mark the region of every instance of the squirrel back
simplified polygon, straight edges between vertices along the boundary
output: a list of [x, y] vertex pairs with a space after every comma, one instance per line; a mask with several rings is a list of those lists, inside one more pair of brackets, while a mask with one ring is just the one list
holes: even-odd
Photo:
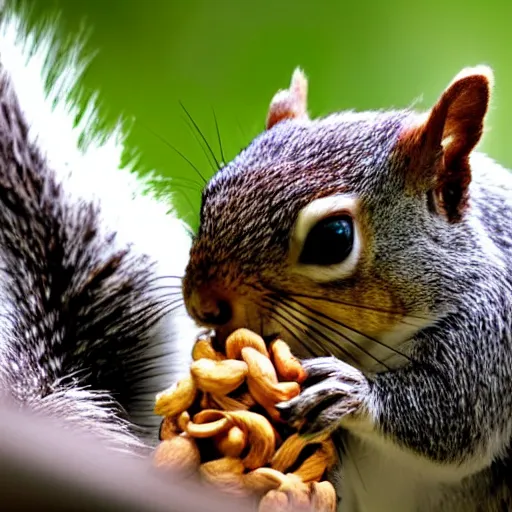
[[[120, 127], [108, 136], [93, 135], [90, 129], [98, 118], [94, 96], [81, 116], [70, 95], [84, 69], [78, 44], [63, 56], [58, 49], [53, 29], [45, 26], [41, 33], [29, 31], [22, 20], [7, 8], [2, 14], [0, 30], [0, 268], [0, 395], [24, 408], [50, 415], [74, 429], [89, 431], [119, 449], [137, 450], [156, 439], [158, 419], [153, 413], [154, 396], [182, 371], [191, 350], [182, 342], [195, 329], [182, 308], [180, 277], [186, 264], [190, 242], [187, 229], [165, 202], [152, 196], [143, 180], [131, 172], [131, 164], [121, 165], [124, 138]], [[50, 90], [44, 86], [53, 72]]]
[[302, 358], [312, 378], [300, 396], [280, 406], [284, 420], [301, 423], [304, 433], [331, 432], [339, 439], [341, 467], [332, 477], [338, 481], [342, 511], [497, 511], [512, 508], [511, 474], [512, 418], [512, 281], [512, 174], [475, 149], [481, 137], [493, 80], [491, 69], [482, 66], [464, 70], [455, 77], [428, 113], [409, 110], [338, 113], [311, 120], [306, 111], [307, 82], [301, 71], [295, 71], [290, 88], [279, 92], [271, 102], [266, 130], [212, 179], [203, 192], [199, 229], [184, 278], [184, 296], [188, 312], [202, 325], [215, 328], [221, 339], [238, 327], [247, 327], [269, 338], [282, 335]]

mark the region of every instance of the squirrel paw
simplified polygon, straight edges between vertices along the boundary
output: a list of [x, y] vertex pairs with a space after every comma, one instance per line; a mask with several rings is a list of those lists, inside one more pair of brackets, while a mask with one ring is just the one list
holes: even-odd
[[306, 388], [296, 397], [288, 401], [276, 405], [282, 419], [292, 425], [298, 426], [300, 435], [313, 435], [325, 432], [332, 432], [341, 426], [343, 420], [356, 417], [363, 413], [369, 393], [369, 384], [366, 378], [360, 371], [345, 363], [333, 357], [323, 357], [303, 361], [303, 366], [308, 376], [304, 384]]

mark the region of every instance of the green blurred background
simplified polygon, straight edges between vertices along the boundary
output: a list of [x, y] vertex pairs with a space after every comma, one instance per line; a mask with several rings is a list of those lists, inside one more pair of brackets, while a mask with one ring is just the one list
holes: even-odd
[[[195, 171], [164, 140], [178, 149], [207, 177], [214, 171], [180, 105], [184, 104], [220, 158], [214, 114], [217, 119], [225, 157], [228, 161], [263, 128], [268, 103], [276, 90], [287, 86], [294, 67], [302, 66], [310, 80], [309, 108], [313, 117], [341, 109], [371, 109], [407, 106], [416, 101], [417, 108], [428, 108], [456, 73], [465, 66], [486, 63], [494, 67], [496, 84], [486, 137], [480, 147], [503, 164], [512, 167], [512, 149], [509, 138], [512, 109], [512, 72], [509, 64], [512, 45], [512, 1], [474, 2], [467, 0], [416, 2], [401, 0], [344, 2], [340, 1], [270, 0], [247, 1], [223, 0], [190, 0], [183, 2], [168, 0], [27, 0], [33, 21], [49, 15], [54, 20], [62, 37], [75, 37], [84, 21], [89, 32], [88, 49], [98, 51], [84, 77], [83, 85], [88, 91], [99, 90], [102, 105], [101, 114], [107, 122], [113, 122], [120, 114], [137, 119], [128, 138], [128, 146], [140, 153], [139, 171], [143, 173], [153, 169], [166, 178], [177, 178], [172, 187], [178, 191], [174, 201], [180, 214], [192, 227], [196, 228], [201, 182]], [[166, 179], [163, 184], [166, 191], [170, 181]]]

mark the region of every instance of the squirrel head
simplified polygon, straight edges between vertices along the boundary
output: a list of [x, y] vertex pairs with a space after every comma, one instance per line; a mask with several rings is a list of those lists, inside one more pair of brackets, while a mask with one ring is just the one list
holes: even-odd
[[451, 266], [450, 259], [472, 251], [470, 212], [471, 153], [481, 136], [492, 83], [492, 71], [484, 66], [465, 70], [454, 79], [427, 114], [406, 110], [339, 113], [311, 120], [307, 113], [307, 81], [301, 70], [295, 70], [289, 89], [277, 92], [270, 105], [265, 130], [229, 164], [216, 173], [203, 191], [198, 234], [193, 244], [183, 286], [185, 301], [189, 313], [202, 325], [215, 328], [221, 338], [237, 327], [247, 327], [270, 337], [279, 334], [302, 356], [334, 354], [363, 368], [385, 367], [397, 358], [397, 346], [434, 321], [450, 304], [450, 284], [457, 266]]

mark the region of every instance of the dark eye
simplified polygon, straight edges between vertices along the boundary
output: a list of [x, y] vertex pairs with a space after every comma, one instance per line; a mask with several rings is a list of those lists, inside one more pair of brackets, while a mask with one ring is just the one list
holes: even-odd
[[300, 255], [299, 262], [303, 264], [325, 265], [330, 265], [340, 263], [348, 257], [352, 249], [354, 240], [353, 224], [351, 217], [344, 215], [345, 216], [328, 217], [323, 219], [316, 224], [308, 234]]

